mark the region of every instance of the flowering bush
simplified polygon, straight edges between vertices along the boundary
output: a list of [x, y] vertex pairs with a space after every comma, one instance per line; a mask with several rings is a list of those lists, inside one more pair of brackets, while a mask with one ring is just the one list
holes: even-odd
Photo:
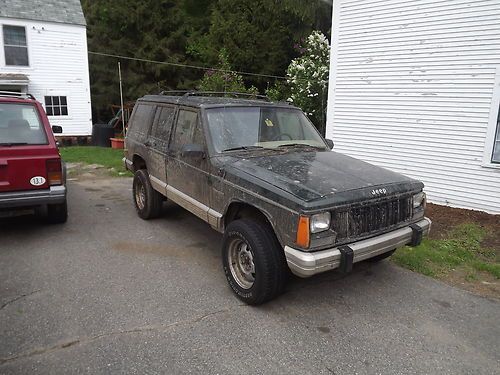
[[325, 121], [327, 93], [329, 74], [330, 47], [327, 38], [319, 31], [314, 31], [301, 43], [294, 46], [302, 55], [292, 61], [287, 70], [287, 82], [289, 86], [290, 94], [288, 100], [298, 107], [302, 108], [320, 130], [323, 131]]

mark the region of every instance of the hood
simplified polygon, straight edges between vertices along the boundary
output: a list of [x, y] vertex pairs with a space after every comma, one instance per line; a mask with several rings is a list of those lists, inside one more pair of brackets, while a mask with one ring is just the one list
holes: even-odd
[[[237, 159], [229, 166], [240, 171], [266, 182], [307, 202], [337, 195], [346, 197], [346, 193], [360, 190], [364, 192], [363, 197], [372, 198], [376, 195], [371, 192], [377, 188], [385, 188], [385, 194], [389, 195], [421, 189], [424, 185], [413, 179], [391, 171], [333, 151], [307, 151], [305, 152], [268, 153], [262, 156], [256, 155], [246, 158]], [[361, 198], [358, 193], [356, 199]]]

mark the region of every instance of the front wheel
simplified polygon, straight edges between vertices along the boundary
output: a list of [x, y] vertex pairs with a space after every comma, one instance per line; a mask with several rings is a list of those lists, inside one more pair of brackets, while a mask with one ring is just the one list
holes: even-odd
[[162, 198], [161, 194], [154, 190], [149, 179], [149, 176], [146, 170], [142, 169], [135, 172], [133, 183], [133, 197], [137, 213], [142, 219], [146, 220], [158, 217], [161, 213], [162, 203]]
[[222, 250], [223, 266], [226, 277], [231, 288], [238, 298], [250, 305], [258, 305], [270, 300], [282, 293], [286, 283], [287, 272], [284, 254], [270, 226], [253, 220], [241, 219], [230, 223], [225, 231]]

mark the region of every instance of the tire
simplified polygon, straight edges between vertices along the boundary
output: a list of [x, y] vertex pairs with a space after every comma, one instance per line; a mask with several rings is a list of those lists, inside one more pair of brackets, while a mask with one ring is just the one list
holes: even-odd
[[273, 299], [283, 292], [287, 282], [288, 271], [284, 254], [270, 226], [260, 222], [248, 219], [240, 219], [230, 223], [226, 229], [224, 236], [222, 250], [223, 269], [230, 287], [239, 299], [250, 305], [258, 305]]
[[396, 250], [395, 249], [382, 254], [381, 254], [371, 258], [367, 259], [368, 262], [375, 263], [379, 262], [393, 255]]
[[146, 169], [142, 169], [135, 172], [133, 183], [133, 198], [137, 213], [142, 219], [147, 220], [159, 217], [161, 213], [162, 205], [162, 195], [153, 189]]
[[68, 217], [67, 201], [63, 202], [65, 203], [48, 205], [47, 208], [47, 222], [51, 223], [52, 224], [61, 224], [66, 222]]

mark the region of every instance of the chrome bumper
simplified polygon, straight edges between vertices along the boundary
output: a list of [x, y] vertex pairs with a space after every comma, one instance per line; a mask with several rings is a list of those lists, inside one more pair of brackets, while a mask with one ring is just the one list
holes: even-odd
[[[342, 255], [340, 247], [314, 252], [305, 252], [286, 246], [284, 250], [288, 265], [292, 273], [300, 277], [309, 277], [315, 274], [331, 270], [339, 267], [342, 260]], [[412, 243], [414, 234], [414, 230], [408, 226], [378, 236], [357, 242], [346, 244], [353, 251], [353, 262], [359, 262]], [[413, 225], [421, 229], [423, 236], [428, 235], [431, 227], [431, 219], [425, 218]]]
[[48, 189], [40, 190], [33, 190], [12, 192], [0, 193], [0, 209], [7, 208], [28, 207], [39, 206], [47, 204], [56, 204], [63, 203], [66, 199], [66, 194], [67, 190], [65, 186], [61, 185], [62, 186], [53, 186]]
[[123, 160], [122, 161], [125, 169], [129, 171], [133, 172], [133, 162], [129, 160], [125, 157], [121, 159]]

